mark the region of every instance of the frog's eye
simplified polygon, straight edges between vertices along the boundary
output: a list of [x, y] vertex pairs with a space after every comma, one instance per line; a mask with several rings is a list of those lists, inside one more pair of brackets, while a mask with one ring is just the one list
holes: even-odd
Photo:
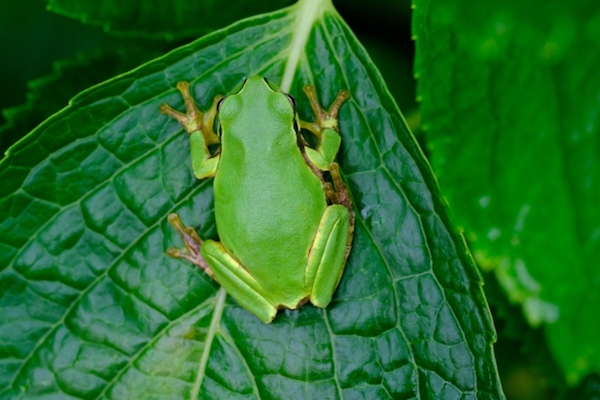
[[216, 105], [217, 114], [220, 110], [220, 108], [222, 104], [224, 99], [226, 98], [225, 97], [221, 98], [217, 103], [217, 107]]
[[265, 77], [263, 77], [263, 79], [269, 87], [272, 90], [276, 92], [281, 92], [281, 90], [277, 85], [270, 81]]
[[292, 106], [295, 111], [296, 109], [296, 103], [295, 99], [291, 95], [287, 94], [286, 95]]

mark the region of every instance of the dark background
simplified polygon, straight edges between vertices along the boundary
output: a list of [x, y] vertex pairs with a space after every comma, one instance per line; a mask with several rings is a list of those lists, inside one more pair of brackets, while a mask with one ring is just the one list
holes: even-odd
[[[2, 57], [0, 69], [0, 110], [25, 103], [28, 81], [53, 73], [53, 61], [76, 58], [79, 53], [126, 45], [147, 46], [169, 50], [194, 39], [169, 43], [157, 41], [146, 41], [112, 36], [103, 32], [102, 28], [85, 25], [76, 20], [61, 16], [45, 10], [46, 3], [39, 0], [21, 0], [0, 2], [0, 53]], [[414, 45], [410, 38], [410, 2], [406, 0], [395, 1], [383, 0], [370, 0], [368, 9], [364, 9], [364, 2], [346, 0], [335, 2], [339, 12], [346, 20], [366, 47], [383, 74], [390, 89], [405, 114], [416, 107], [415, 96], [415, 85], [412, 76], [412, 62], [414, 54]], [[2, 116], [0, 123], [6, 120]]]

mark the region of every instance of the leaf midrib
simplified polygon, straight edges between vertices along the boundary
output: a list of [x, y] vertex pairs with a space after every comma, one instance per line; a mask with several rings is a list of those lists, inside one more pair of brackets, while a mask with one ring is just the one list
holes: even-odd
[[213, 340], [216, 333], [220, 326], [226, 295], [226, 290], [222, 287], [217, 291], [213, 313], [213, 314], [207, 335], [205, 341], [204, 346], [199, 364], [199, 366], [193, 388], [190, 393], [190, 399], [195, 400], [199, 398], [199, 394], [205, 373], [206, 367], [208, 362]]
[[282, 90], [287, 93], [290, 91], [292, 82], [298, 67], [300, 57], [304, 52], [308, 38], [316, 21], [322, 14], [323, 10], [327, 7], [332, 8], [331, 0], [301, 0], [293, 7], [299, 7], [295, 11], [297, 15], [297, 22], [295, 28], [296, 32], [293, 37], [288, 51], [289, 55], [284, 71], [280, 86]]

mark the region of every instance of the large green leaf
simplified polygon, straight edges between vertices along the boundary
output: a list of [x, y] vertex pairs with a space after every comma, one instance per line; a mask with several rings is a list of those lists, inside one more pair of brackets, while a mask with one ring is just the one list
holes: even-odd
[[[80, 94], [65, 108], [15, 145], [0, 165], [0, 266], [0, 398], [68, 397], [103, 398], [469, 398], [502, 398], [491, 345], [496, 336], [481, 288], [481, 281], [462, 239], [449, 222], [432, 173], [369, 57], [328, 1], [304, 0], [292, 8], [244, 21], [210, 35], [139, 68]], [[207, 108], [217, 93], [230, 93], [247, 75], [262, 74], [297, 97], [301, 117], [311, 119], [309, 104], [300, 90], [305, 83], [314, 82], [324, 104], [330, 104], [340, 88], [347, 88], [353, 97], [341, 109], [340, 123], [344, 144], [339, 160], [353, 197], [357, 219], [353, 249], [344, 276], [330, 306], [325, 310], [306, 305], [300, 310], [283, 312], [268, 326], [236, 304], [205, 274], [189, 264], [165, 256], [165, 248], [180, 241], [166, 221], [166, 214], [176, 211], [204, 237], [215, 237], [211, 181], [197, 181], [190, 172], [188, 136], [176, 122], [157, 112], [160, 102], [183, 106], [175, 87], [178, 80], [189, 80], [202, 109]]]
[[228, 0], [226, 4], [219, 0], [178, 1], [164, 0], [48, 0], [47, 9], [56, 13], [74, 18], [88, 24], [102, 26], [105, 31], [118, 35], [156, 39], [175, 39], [195, 37], [215, 29], [223, 27], [241, 18], [263, 12], [273, 11], [282, 6], [290, 4], [292, 0]]
[[414, 25], [418, 55], [416, 71], [420, 78], [418, 89], [422, 102], [422, 118], [430, 140], [433, 164], [451, 208], [467, 231], [477, 259], [484, 266], [495, 266], [497, 275], [512, 300], [522, 303], [526, 315], [533, 326], [544, 322], [551, 349], [572, 383], [591, 371], [600, 372], [600, 321], [597, 317], [600, 300], [600, 73], [600, 10], [596, 3], [583, 0], [565, 2], [529, 1], [496, 1], [481, 3], [464, 0], [453, 0], [443, 3], [421, 0], [416, 2]]

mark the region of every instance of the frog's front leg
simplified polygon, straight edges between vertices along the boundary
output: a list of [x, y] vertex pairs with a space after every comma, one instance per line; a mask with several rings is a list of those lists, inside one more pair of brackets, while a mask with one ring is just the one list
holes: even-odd
[[168, 115], [178, 121], [190, 135], [190, 148], [193, 171], [198, 180], [214, 176], [219, 159], [219, 155], [212, 156], [207, 146], [219, 143], [219, 139], [213, 129], [215, 118], [217, 114], [217, 108], [218, 102], [224, 97], [220, 95], [215, 97], [211, 108], [205, 113], [199, 111], [191, 94], [189, 88], [189, 82], [181, 81], [177, 83], [177, 87], [184, 99], [186, 109], [186, 113], [181, 113], [163, 102], [159, 109], [161, 113]]
[[234, 259], [220, 243], [212, 240], [207, 240], [204, 244], [201, 249], [202, 256], [211, 267], [214, 277], [237, 302], [264, 322], [269, 323], [273, 320], [277, 313], [277, 309], [269, 299], [269, 295], [264, 290], [252, 275]]
[[318, 142], [315, 150], [307, 146], [304, 149], [311, 163], [317, 168], [322, 171], [328, 171], [330, 165], [334, 160], [338, 152], [341, 142], [341, 138], [338, 132], [338, 117], [339, 110], [344, 101], [349, 98], [349, 92], [346, 90], [340, 90], [330, 109], [326, 111], [320, 106], [314, 85], [305, 85], [304, 91], [308, 98], [312, 109], [315, 115], [315, 122], [310, 122], [300, 121], [301, 127], [310, 131], [316, 136]]

